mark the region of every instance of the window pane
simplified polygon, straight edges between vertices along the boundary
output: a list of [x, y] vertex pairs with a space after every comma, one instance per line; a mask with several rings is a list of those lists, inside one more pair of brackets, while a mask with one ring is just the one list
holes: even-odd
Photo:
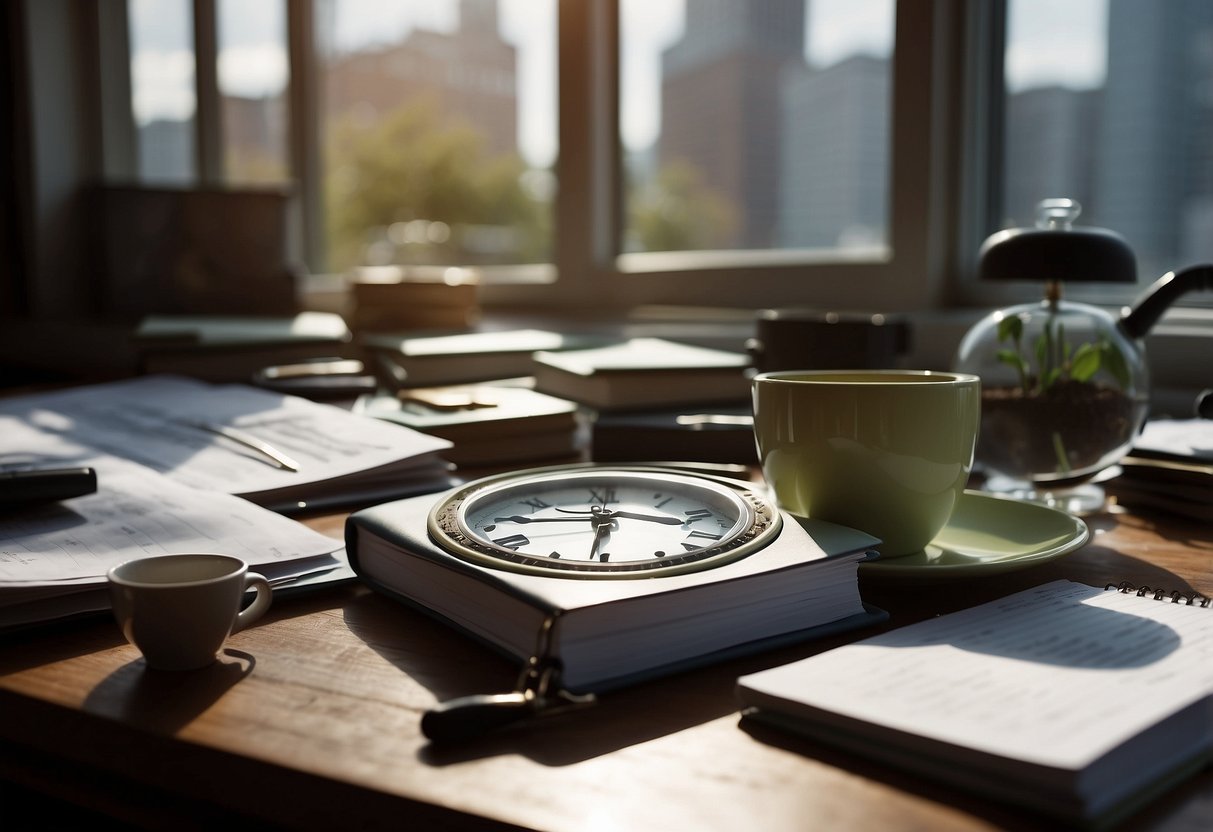
[[287, 87], [289, 75], [284, 0], [260, 0], [252, 4], [245, 0], [222, 0], [217, 4], [218, 24], [218, 82], [222, 111], [224, 179], [231, 184], [269, 183], [284, 182], [289, 176], [287, 133]]
[[894, 0], [759, 0], [743, 3], [726, 0], [623, 0], [621, 28], [621, 125], [628, 169], [627, 251], [835, 247], [871, 250], [887, 243], [891, 65], [894, 18]]
[[1109, 228], [1124, 236], [1137, 255], [1140, 283], [1148, 283], [1170, 270], [1213, 257], [1213, 3], [1178, 0], [1067, 0], [1009, 0], [1005, 67], [1006, 91], [1003, 227], [1033, 225], [1036, 202], [1047, 197], [1072, 197], [1084, 206], [1079, 224]]
[[551, 257], [552, 166], [556, 153], [556, 13], [554, 0], [389, 0], [328, 0], [316, 6], [323, 68], [326, 215], [330, 269], [341, 270], [362, 264], [487, 265], [545, 262]]
[[140, 180], [147, 182], [187, 183], [196, 179], [194, 118], [196, 106], [195, 85], [195, 58], [193, 49], [192, 4], [189, 0], [132, 0], [129, 7], [129, 32], [131, 48], [132, 102], [138, 135], [138, 167]]

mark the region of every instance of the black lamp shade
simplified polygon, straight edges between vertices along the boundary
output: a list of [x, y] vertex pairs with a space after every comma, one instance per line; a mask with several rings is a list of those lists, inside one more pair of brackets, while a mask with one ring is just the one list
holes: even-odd
[[1135, 256], [1125, 240], [1114, 232], [1097, 228], [1073, 228], [1061, 229], [1017, 228], [1000, 231], [987, 238], [979, 251], [979, 277], [986, 280], [1071, 281], [1136, 283], [1137, 276]]

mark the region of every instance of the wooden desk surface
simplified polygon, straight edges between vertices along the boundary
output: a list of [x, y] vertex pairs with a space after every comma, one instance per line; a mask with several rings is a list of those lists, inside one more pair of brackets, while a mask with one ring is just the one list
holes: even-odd
[[[150, 671], [108, 618], [0, 640], [0, 778], [92, 807], [128, 823], [180, 829], [210, 827], [234, 814], [267, 825], [324, 829], [518, 827], [561, 830], [728, 829], [1047, 829], [1038, 817], [739, 721], [731, 688], [736, 676], [838, 645], [844, 638], [813, 642], [655, 681], [606, 696], [596, 708], [554, 716], [452, 749], [431, 748], [419, 732], [419, 717], [436, 699], [509, 689], [516, 673], [509, 664], [433, 621], [355, 585], [278, 602], [264, 620], [231, 638], [219, 664], [182, 675]], [[922, 587], [863, 585], [864, 598], [890, 611], [894, 627], [1061, 577], [1098, 585], [1115, 579], [1213, 594], [1213, 541], [1207, 525], [1112, 513], [1089, 519], [1094, 540], [1067, 558], [1008, 575]], [[1133, 818], [1126, 828], [1207, 829], [1213, 810], [1213, 772], [1207, 770]], [[341, 515], [312, 520], [318, 528], [339, 535]]]

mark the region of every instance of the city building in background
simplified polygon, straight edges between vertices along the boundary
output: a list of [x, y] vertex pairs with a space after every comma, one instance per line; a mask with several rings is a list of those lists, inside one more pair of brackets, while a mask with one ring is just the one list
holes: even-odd
[[886, 245], [889, 183], [889, 118], [890, 66], [886, 59], [857, 54], [826, 68], [807, 67], [786, 77], [782, 99], [782, 148], [777, 179], [780, 206], [777, 243], [784, 248], [874, 248]]
[[[442, 119], [473, 125], [490, 155], [518, 152], [518, 87], [516, 50], [499, 33], [497, 0], [459, 0], [459, 27], [450, 33], [414, 28], [399, 43], [334, 54], [324, 64], [324, 105], [327, 120], [353, 119], [360, 127], [368, 127], [385, 119], [408, 102], [423, 99], [433, 102]], [[337, 7], [327, 3], [328, 20], [320, 22], [332, 29]]]
[[784, 136], [781, 130], [781, 87], [788, 71], [804, 67], [805, 0], [773, 0], [761, 3], [738, 3], [731, 0], [697, 0], [686, 4], [684, 37], [663, 55], [661, 85], [661, 125], [657, 156], [661, 167], [684, 161], [697, 170], [704, 184], [734, 207], [738, 223], [711, 248], [770, 248], [776, 246], [779, 200], [777, 183]]
[[[857, 31], [892, 26], [894, 3], [820, 0], [648, 0], [622, 4], [623, 69], [653, 90], [652, 129], [624, 137], [626, 206], [623, 252], [750, 249], [869, 249], [889, 245], [892, 45], [853, 42], [824, 57], [814, 55], [811, 41], [837, 42], [835, 25]], [[353, 14], [365, 23], [372, 1], [316, 0], [324, 206], [330, 269], [389, 262], [533, 263], [550, 261], [556, 113], [541, 115], [547, 149], [538, 153], [525, 141], [537, 77], [554, 103], [554, 72], [525, 74], [526, 49], [555, 53], [555, 4], [499, 4], [498, 0], [453, 0], [447, 4], [391, 4], [419, 10], [406, 28], [383, 27], [383, 37], [333, 44], [332, 34]], [[994, 227], [1032, 225], [1041, 198], [1075, 197], [1085, 208], [1079, 223], [1109, 228], [1125, 236], [1138, 256], [1142, 282], [1213, 254], [1213, 3], [1196, 0], [1092, 0], [1071, 4], [1010, 0], [1004, 100], [1001, 164], [993, 169], [1001, 200]], [[244, 5], [222, 0], [220, 11], [220, 109], [225, 184], [290, 183], [285, 25], [289, 4]], [[191, 0], [150, 0], [131, 4], [132, 93], [141, 181], [187, 185], [198, 180]], [[256, 67], [278, 54], [283, 68], [260, 86], [237, 83]], [[1012, 61], [1026, 57], [1053, 70], [1013, 79]], [[1087, 17], [1061, 42], [1058, 16], [1082, 8]], [[519, 39], [542, 18], [551, 26], [550, 42]], [[638, 100], [628, 82], [621, 86], [620, 106], [629, 120]], [[419, 13], [440, 7], [451, 12], [441, 26]], [[639, 46], [649, 50], [650, 63], [628, 64]], [[657, 28], [662, 32], [638, 45], [627, 38]]]
[[1010, 92], [1007, 99], [1004, 153], [1004, 226], [1031, 226], [1037, 201], [1050, 197], [1078, 198], [1084, 209], [1079, 223], [1107, 228], [1121, 234], [1137, 254], [1140, 282], [1148, 282], [1170, 270], [1213, 258], [1213, 4], [1191, 0], [1110, 0], [1107, 5], [1106, 78], [1102, 84], [1088, 89], [1051, 86]]

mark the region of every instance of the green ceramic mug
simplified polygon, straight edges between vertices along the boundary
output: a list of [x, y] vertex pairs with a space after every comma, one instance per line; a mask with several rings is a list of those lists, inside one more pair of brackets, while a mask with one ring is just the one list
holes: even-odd
[[753, 380], [754, 430], [763, 474], [781, 507], [793, 514], [821, 519], [863, 530], [883, 540], [879, 550], [884, 557], [920, 552], [944, 527], [964, 489], [971, 470], [980, 417], [980, 379], [974, 375], [909, 370], [791, 371], [758, 374]]

